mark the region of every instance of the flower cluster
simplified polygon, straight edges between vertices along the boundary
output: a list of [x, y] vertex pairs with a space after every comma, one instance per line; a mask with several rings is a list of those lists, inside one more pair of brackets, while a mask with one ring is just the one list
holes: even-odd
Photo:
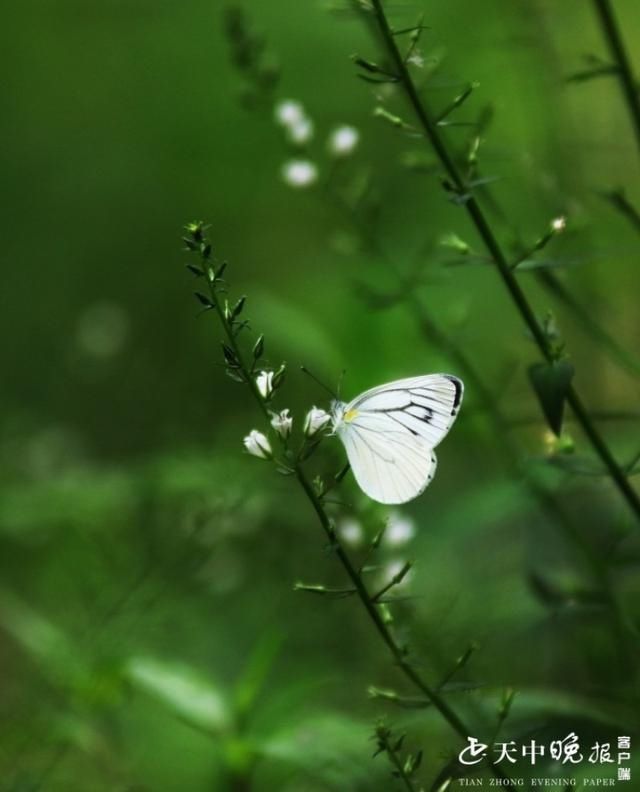
[[[307, 414], [303, 422], [303, 433], [305, 438], [309, 439], [319, 436], [329, 425], [331, 421], [331, 415], [325, 411], [314, 406]], [[244, 445], [249, 454], [261, 459], [268, 460], [273, 459], [273, 452], [268, 438], [258, 430], [254, 429], [244, 439]], [[272, 412], [271, 425], [275, 433], [285, 444], [291, 435], [293, 428], [293, 419], [289, 409], [285, 408], [278, 413]], [[264, 399], [268, 399], [273, 391], [271, 372], [263, 372], [256, 377], [256, 386], [260, 394]]]
[[[298, 150], [304, 149], [312, 142], [315, 132], [314, 122], [307, 114], [303, 105], [296, 100], [288, 99], [277, 103], [274, 113], [276, 124], [283, 128], [287, 142]], [[284, 163], [281, 171], [284, 182], [292, 188], [306, 188], [312, 186], [319, 178], [319, 169], [315, 162], [309, 158], [298, 155]], [[332, 130], [328, 137], [327, 148], [330, 155], [335, 158], [346, 158], [353, 153], [359, 142], [359, 132], [355, 127], [348, 125], [340, 125]]]

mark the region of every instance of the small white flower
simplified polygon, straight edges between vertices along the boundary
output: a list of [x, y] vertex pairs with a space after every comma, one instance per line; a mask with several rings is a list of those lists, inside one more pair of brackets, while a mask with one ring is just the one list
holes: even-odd
[[262, 433], [254, 429], [243, 440], [244, 445], [249, 454], [262, 459], [270, 459], [272, 456], [272, 450], [267, 437]]
[[412, 539], [415, 533], [415, 527], [412, 520], [399, 512], [392, 512], [389, 517], [386, 530], [384, 536], [385, 543], [390, 546], [399, 546], [405, 544]]
[[345, 518], [338, 524], [338, 532], [341, 539], [347, 544], [351, 546], [356, 547], [362, 543], [364, 535], [361, 524], [356, 520], [352, 518]]
[[256, 386], [261, 396], [266, 400], [273, 394], [273, 384], [274, 372], [261, 371], [256, 378]]
[[562, 216], [553, 219], [551, 223], [551, 227], [554, 232], [558, 233], [564, 231], [566, 227], [567, 222], [566, 217]]
[[325, 411], [314, 406], [307, 414], [304, 424], [304, 432], [307, 437], [310, 437], [315, 435], [329, 423], [331, 419], [331, 415]]
[[297, 145], [302, 145], [310, 141], [313, 136], [314, 128], [313, 123], [308, 117], [302, 117], [294, 123], [287, 125], [287, 134], [290, 141]]
[[289, 409], [284, 409], [278, 414], [273, 413], [271, 424], [274, 429], [281, 437], [286, 438], [290, 435], [292, 430], [293, 418], [291, 417]]
[[294, 125], [304, 119], [305, 115], [303, 107], [300, 103], [294, 100], [284, 100], [276, 105], [275, 110], [275, 120], [281, 125], [287, 127]]
[[356, 128], [348, 125], [344, 125], [335, 129], [331, 134], [329, 140], [329, 148], [332, 154], [339, 157], [350, 155], [358, 144], [360, 135]]
[[416, 51], [409, 56], [406, 62], [419, 68], [423, 68], [425, 63], [423, 55]]
[[296, 188], [304, 188], [310, 186], [317, 180], [318, 174], [317, 167], [313, 162], [306, 160], [290, 160], [283, 166], [282, 175], [285, 182], [290, 186]]

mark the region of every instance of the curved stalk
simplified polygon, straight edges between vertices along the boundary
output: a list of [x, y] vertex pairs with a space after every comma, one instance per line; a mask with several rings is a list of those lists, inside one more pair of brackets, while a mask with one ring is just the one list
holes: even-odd
[[[352, 562], [335, 531], [331, 520], [320, 497], [316, 492], [300, 461], [296, 459], [292, 471], [311, 505], [328, 540], [352, 585], [363, 608], [389, 652], [394, 662], [408, 681], [420, 691], [461, 739], [466, 740], [471, 732], [465, 723], [439, 692], [428, 684], [408, 659], [406, 648], [398, 643], [384, 619], [382, 611], [369, 592], [360, 571]], [[216, 289], [216, 278], [208, 268], [207, 260], [203, 260], [204, 268], [202, 274], [206, 277], [211, 307], [215, 312], [224, 329], [227, 343], [235, 355], [243, 381], [247, 384], [263, 415], [269, 420], [269, 410], [256, 385], [255, 379], [246, 362], [231, 323], [225, 314]], [[506, 780], [507, 776], [501, 768], [486, 761], [487, 769], [498, 778]]]
[[628, 112], [634, 131], [637, 146], [640, 152], [640, 99], [638, 86], [634, 77], [630, 61], [611, 2], [607, 0], [592, 0], [612, 58], [615, 64]]
[[[553, 349], [513, 271], [482, 209], [474, 196], [468, 194], [468, 189], [449, 150], [426, 109], [396, 43], [381, 0], [371, 0], [371, 6], [382, 41], [391, 59], [398, 83], [404, 91], [409, 102], [428, 141], [438, 157], [455, 191], [465, 198], [463, 205], [478, 234], [485, 246], [511, 299], [530, 333], [543, 359], [549, 363], [554, 361]], [[640, 524], [640, 498], [591, 419], [576, 388], [570, 385], [566, 398], [581, 428], [605, 467], [616, 487], [636, 519]]]

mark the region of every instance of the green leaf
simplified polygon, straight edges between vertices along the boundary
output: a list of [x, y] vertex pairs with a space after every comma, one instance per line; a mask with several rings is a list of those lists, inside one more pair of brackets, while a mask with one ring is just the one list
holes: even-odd
[[267, 758], [285, 763], [307, 774], [316, 782], [320, 781], [337, 790], [354, 789], [357, 781], [361, 783], [370, 782], [372, 772], [366, 748], [368, 743], [370, 726], [339, 713], [318, 713], [306, 719], [297, 719], [283, 730], [269, 736], [262, 744], [258, 744], [258, 751]]
[[152, 658], [134, 657], [127, 664], [126, 675], [134, 685], [154, 697], [164, 705], [176, 716], [193, 727], [211, 734], [219, 734], [229, 727], [231, 717], [227, 703], [219, 689], [210, 681], [188, 666], [169, 663]]
[[530, 688], [517, 690], [517, 698], [510, 716], [512, 738], [517, 740], [517, 735], [530, 729], [532, 724], [539, 723], [542, 717], [550, 721], [566, 722], [570, 718], [575, 728], [582, 723], [593, 723], [619, 730], [622, 734], [637, 720], [634, 705], [630, 702], [625, 702], [614, 700], [607, 700], [598, 695], [588, 696], [558, 688]]
[[236, 685], [235, 696], [235, 707], [237, 712], [241, 714], [249, 711], [265, 687], [268, 676], [279, 654], [283, 641], [282, 635], [275, 633], [269, 633], [259, 642], [251, 654], [240, 678]]
[[264, 350], [264, 335], [260, 335], [257, 340], [254, 346], [253, 351], [253, 356], [256, 361], [261, 358], [263, 354]]
[[200, 303], [206, 308], [209, 309], [213, 308], [213, 304], [210, 298], [200, 292], [194, 292], [195, 296]]
[[578, 266], [583, 263], [583, 260], [574, 258], [572, 259], [539, 259], [527, 257], [517, 263], [514, 269], [519, 272], [542, 270], [564, 269]]
[[468, 255], [471, 251], [470, 246], [456, 234], [451, 232], [442, 236], [439, 241], [440, 246], [447, 248], [464, 256]]
[[551, 364], [539, 363], [532, 365], [529, 369], [529, 377], [549, 426], [556, 436], [561, 435], [565, 403], [574, 373], [574, 368], [568, 360], [564, 359]]
[[27, 654], [40, 663], [43, 669], [59, 681], [69, 682], [77, 679], [81, 669], [81, 664], [66, 636], [50, 621], [8, 591], [1, 591], [0, 596], [0, 623]]

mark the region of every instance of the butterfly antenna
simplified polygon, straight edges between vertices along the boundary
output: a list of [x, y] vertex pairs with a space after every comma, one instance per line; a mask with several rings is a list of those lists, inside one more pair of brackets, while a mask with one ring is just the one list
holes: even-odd
[[336, 400], [338, 400], [338, 396], [335, 391], [334, 391], [321, 381], [311, 372], [304, 366], [301, 366], [301, 370], [321, 387], [325, 390]]
[[342, 369], [338, 382], [337, 388], [337, 392], [338, 398], [340, 398], [343, 381], [346, 373], [346, 369]]

